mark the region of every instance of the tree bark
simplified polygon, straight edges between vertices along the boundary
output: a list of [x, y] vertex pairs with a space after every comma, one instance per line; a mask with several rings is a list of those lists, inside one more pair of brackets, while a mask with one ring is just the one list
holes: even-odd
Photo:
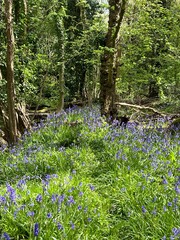
[[15, 108], [15, 95], [14, 76], [14, 37], [13, 28], [12, 9], [12, 0], [5, 0], [5, 11], [6, 25], [7, 45], [7, 60], [6, 58], [7, 66], [7, 103], [8, 107], [9, 127], [9, 139], [10, 143], [15, 143], [17, 140], [18, 133], [17, 128], [17, 122]]
[[114, 118], [117, 114], [117, 108], [115, 104], [116, 86], [117, 61], [116, 58], [117, 54], [116, 51], [116, 44], [118, 40], [118, 35], [125, 11], [126, 4], [127, 0], [109, 0], [109, 12], [108, 31], [106, 37], [105, 44], [104, 53], [101, 59], [100, 80], [100, 97], [101, 115], [105, 115], [108, 119], [111, 115]]
[[65, 41], [65, 37], [64, 26], [63, 19], [57, 19], [57, 24], [58, 36], [58, 40], [60, 52], [61, 55], [59, 57], [60, 64], [59, 65], [59, 80], [58, 78], [59, 86], [59, 99], [57, 109], [58, 112], [62, 111], [64, 107], [64, 94], [65, 96], [64, 89], [65, 82], [64, 77], [64, 72], [65, 66], [64, 62], [65, 52], [65, 47], [64, 43]]

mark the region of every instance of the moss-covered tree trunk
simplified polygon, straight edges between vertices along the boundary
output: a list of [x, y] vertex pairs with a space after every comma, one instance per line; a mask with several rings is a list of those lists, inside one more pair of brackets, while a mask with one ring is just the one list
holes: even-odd
[[116, 55], [117, 57], [116, 50], [116, 44], [118, 40], [118, 37], [120, 26], [122, 22], [125, 11], [126, 4], [127, 0], [109, 0], [109, 12], [108, 31], [106, 37], [105, 44], [104, 53], [101, 59], [100, 80], [100, 99], [101, 111], [101, 115], [105, 115], [107, 118], [113, 115], [117, 115], [117, 109], [115, 105], [116, 86], [116, 78], [117, 66]]

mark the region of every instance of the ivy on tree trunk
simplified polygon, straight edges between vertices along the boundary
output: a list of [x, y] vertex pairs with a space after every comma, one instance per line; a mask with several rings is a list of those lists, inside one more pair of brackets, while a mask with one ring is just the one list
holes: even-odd
[[125, 11], [126, 4], [127, 0], [109, 0], [109, 12], [108, 31], [106, 35], [104, 51], [104, 53], [101, 59], [100, 82], [100, 97], [101, 111], [101, 115], [106, 115], [104, 116], [109, 117], [117, 114], [117, 109], [115, 105], [116, 85], [117, 60], [116, 58], [117, 54], [116, 49], [116, 44], [118, 40], [118, 35]]

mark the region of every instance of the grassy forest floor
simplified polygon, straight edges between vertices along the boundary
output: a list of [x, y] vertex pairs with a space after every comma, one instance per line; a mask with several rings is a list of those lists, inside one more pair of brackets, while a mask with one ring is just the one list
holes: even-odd
[[56, 115], [49, 115], [48, 119], [34, 126], [31, 133], [26, 132], [17, 145], [8, 150], [1, 148], [0, 155], [0, 239], [12, 239], [16, 240], [29, 239], [57, 240], [64, 239], [99, 240], [103, 239], [112, 240], [139, 240], [180, 239], [180, 149], [180, 137], [179, 132], [170, 133], [163, 129], [166, 124], [162, 118], [155, 122], [149, 121], [146, 125], [142, 124], [129, 123], [126, 129], [115, 125], [108, 125], [100, 115], [98, 108], [93, 108], [75, 108]]

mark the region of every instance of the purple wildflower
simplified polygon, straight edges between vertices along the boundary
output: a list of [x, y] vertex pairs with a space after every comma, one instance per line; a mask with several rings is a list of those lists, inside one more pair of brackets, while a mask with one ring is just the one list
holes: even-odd
[[72, 174], [76, 174], [76, 170], [72, 170]]
[[180, 194], [180, 189], [178, 185], [176, 185], [175, 188], [176, 193], [179, 194]]
[[0, 205], [3, 204], [7, 203], [6, 202], [6, 198], [4, 196], [0, 196]]
[[82, 190], [80, 193], [79, 191], [79, 196], [82, 196], [83, 194]]
[[27, 184], [25, 183], [27, 182], [23, 179], [20, 179], [17, 185], [18, 188], [22, 188], [23, 190], [23, 185]]
[[157, 198], [156, 196], [155, 196], [152, 201], [155, 202], [156, 202]]
[[174, 236], [170, 236], [170, 240], [175, 240], [175, 237]]
[[8, 194], [9, 192], [9, 197], [11, 201], [11, 202], [15, 203], [16, 198], [16, 194], [15, 189], [14, 189], [8, 184], [6, 185], [7, 189]]
[[68, 205], [75, 204], [75, 202], [73, 196], [69, 196], [67, 203]]
[[168, 206], [171, 207], [172, 206], [172, 202], [168, 202]]
[[162, 236], [164, 237], [160, 240], [166, 240], [167, 239], [166, 236]]
[[169, 177], [173, 176], [172, 170], [171, 172], [169, 169], [168, 174], [168, 176], [171, 176]]
[[148, 211], [146, 209], [143, 205], [142, 207], [142, 212], [145, 213]]
[[72, 222], [70, 222], [71, 228], [72, 229], [74, 230], [75, 228], [75, 224]]
[[29, 211], [27, 214], [27, 216], [34, 216], [35, 215], [34, 211]]
[[3, 238], [6, 240], [10, 240], [10, 238], [8, 234], [7, 233], [3, 233]]
[[52, 218], [52, 213], [48, 213], [47, 216], [47, 218]]
[[163, 177], [162, 184], [168, 184], [168, 182], [165, 177]]
[[54, 203], [57, 199], [58, 195], [56, 194], [52, 194], [51, 201]]
[[163, 207], [164, 212], [168, 211], [167, 210], [166, 206]]
[[172, 231], [174, 235], [174, 238], [176, 236], [180, 236], [180, 228], [173, 228]]
[[36, 201], [40, 203], [41, 201], [42, 203], [42, 195], [40, 194], [38, 194], [37, 198], [36, 196]]
[[65, 197], [65, 195], [63, 194], [59, 196], [58, 199], [58, 203], [60, 204], [64, 201]]
[[58, 230], [63, 230], [63, 226], [59, 223], [57, 223], [57, 226]]
[[87, 220], [89, 221], [87, 222], [91, 222], [92, 220], [93, 219], [89, 217]]
[[156, 209], [155, 208], [152, 212], [153, 215], [156, 215], [157, 213]]
[[78, 207], [78, 210], [81, 210], [82, 208], [82, 206], [80, 204]]
[[92, 192], [93, 190], [94, 192], [95, 188], [92, 184], [89, 184], [89, 186]]
[[[43, 190], [44, 191], [46, 192], [48, 188], [49, 183], [49, 179], [48, 178], [44, 180], [42, 180]], [[48, 175], [47, 174], [47, 176], [48, 176]]]
[[34, 225], [34, 236], [38, 236], [39, 232], [39, 225], [40, 224], [36, 223]]

